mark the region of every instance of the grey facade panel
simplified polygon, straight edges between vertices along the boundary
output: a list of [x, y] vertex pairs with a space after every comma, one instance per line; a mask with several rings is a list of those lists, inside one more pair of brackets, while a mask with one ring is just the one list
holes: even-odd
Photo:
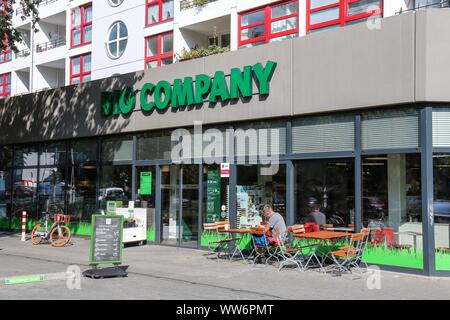
[[[406, 104], [418, 101], [450, 101], [450, 90], [446, 89], [447, 78], [450, 73], [450, 42], [446, 31], [450, 25], [450, 10], [438, 9], [404, 14], [383, 19], [379, 29], [371, 30], [363, 23], [313, 34], [303, 37], [232, 52], [111, 78], [97, 80], [80, 86], [72, 86], [0, 100], [0, 144], [7, 144], [112, 134], [188, 126], [192, 126], [195, 121], [202, 121], [204, 125], [266, 119], [396, 104]], [[103, 118], [100, 113], [101, 92], [130, 86], [138, 90], [147, 82], [170, 81], [203, 73], [213, 76], [215, 71], [221, 70], [228, 74], [231, 68], [262, 63], [272, 59], [278, 63], [270, 85], [270, 95], [266, 97], [255, 95], [250, 99], [212, 105], [205, 103], [200, 107], [190, 107], [175, 111], [169, 109], [164, 112], [154, 111], [146, 116], [141, 112], [138, 99], [137, 108], [131, 115]]]
[[415, 15], [411, 13], [382, 19], [379, 29], [369, 29], [365, 23], [312, 34], [306, 37], [298, 39], [294, 42], [294, 113], [299, 114], [366, 107], [392, 104], [407, 103], [414, 100], [414, 21]]

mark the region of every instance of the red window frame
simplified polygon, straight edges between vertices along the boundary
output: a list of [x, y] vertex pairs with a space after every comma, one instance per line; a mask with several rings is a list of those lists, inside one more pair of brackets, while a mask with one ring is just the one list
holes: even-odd
[[[11, 95], [11, 77], [11, 73], [4, 73], [6, 74], [1, 74], [0, 77], [3, 80], [1, 85], [0, 86], [1, 88], [2, 86], [2, 91], [0, 95], [0, 97], [7, 97]], [[10, 81], [8, 82], [7, 83], [7, 79], [9, 75]], [[9, 91], [7, 91], [7, 88], [9, 84]]]
[[[313, 30], [331, 26], [336, 25], [344, 26], [348, 23], [353, 21], [367, 18], [373, 15], [383, 14], [383, 8], [384, 0], [380, 0], [380, 5], [379, 9], [350, 16], [348, 14], [348, 8], [351, 3], [356, 3], [362, 0], [340, 0], [336, 3], [323, 6], [317, 8], [311, 9], [311, 1], [315, 0], [306, 0], [306, 12], [306, 23], [307, 33]], [[313, 13], [328, 9], [335, 8], [339, 6], [339, 18], [337, 19], [326, 21], [312, 25], [310, 17], [312, 13]]]
[[[166, 19], [163, 20], [163, 12], [162, 8], [163, 6], [163, 2], [167, 2], [170, 0], [146, 0], [146, 19], [145, 24], [147, 27], [150, 26], [165, 22], [172, 21], [173, 17]], [[149, 19], [148, 12], [149, 7], [154, 5], [158, 5], [158, 21], [154, 23], [149, 23]], [[175, 1], [173, 1], [173, 5], [175, 6]]]
[[[293, 34], [298, 34], [299, 30], [299, 5], [298, 0], [288, 0], [270, 4], [243, 12], [238, 13], [238, 46], [240, 47], [247, 44], [257, 42], [264, 41], [265, 43], [269, 43], [271, 39]], [[287, 19], [293, 17], [297, 17], [297, 22], [296, 27], [292, 29], [280, 32], [275, 33], [271, 33], [271, 23], [274, 22]], [[272, 9], [276, 7], [288, 4], [288, 3], [296, 2], [296, 12], [292, 14], [282, 16], [272, 19], [271, 14]], [[264, 10], [264, 21], [245, 26], [242, 26], [242, 16], [256, 12], [260, 11]], [[264, 35], [259, 37], [253, 38], [252, 39], [242, 40], [242, 30], [243, 30], [259, 26], [264, 24]]]
[[[4, 58], [1, 61], [0, 59], [0, 64], [4, 63], [9, 62], [12, 60], [12, 51], [11, 49], [7, 49], [1, 52], [0, 53], [0, 57]], [[7, 59], [7, 58], [9, 54], [9, 59]]]
[[[11, 0], [0, 0], [0, 5], [2, 5], [2, 9], [0, 9], [0, 12], [4, 12], [3, 13], [12, 15], [12, 7]], [[8, 7], [8, 11], [7, 9]]]
[[[89, 44], [92, 42], [92, 38], [91, 41], [85, 41], [84, 36], [85, 27], [92, 26], [92, 20], [86, 22], [86, 14], [87, 8], [91, 7], [91, 11], [92, 9], [92, 3], [91, 3], [75, 8], [74, 7], [71, 11], [71, 48], [74, 48]], [[80, 32], [80, 43], [75, 45], [74, 42], [74, 32], [77, 30], [81, 31]], [[74, 25], [75, 21], [75, 10], [80, 10], [80, 24], [78, 25]], [[92, 33], [92, 28], [91, 31]]]
[[[173, 43], [172, 46], [172, 51], [164, 53], [162, 53], [162, 42], [163, 36], [170, 34], [172, 34], [172, 39], [173, 37], [173, 31], [163, 33], [159, 34], [150, 36], [145, 38], [145, 69], [147, 69], [147, 64], [150, 62], [157, 61], [157, 67], [161, 67], [163, 59], [172, 58], [172, 62], [173, 60], [174, 53], [173, 50]], [[149, 39], [153, 39], [151, 38], [157, 38], [157, 54], [154, 56], [149, 57], [147, 48]]]
[[[91, 75], [91, 70], [87, 71], [84, 71], [84, 60], [86, 56], [91, 56], [91, 69], [92, 67], [92, 57], [91, 53], [70, 57], [70, 83], [72, 86], [73, 82], [73, 78], [80, 78], [80, 82], [76, 84], [78, 84], [85, 83], [84, 78], [89, 75]], [[77, 58], [80, 58], [80, 68], [79, 73], [73, 73], [73, 60]]]

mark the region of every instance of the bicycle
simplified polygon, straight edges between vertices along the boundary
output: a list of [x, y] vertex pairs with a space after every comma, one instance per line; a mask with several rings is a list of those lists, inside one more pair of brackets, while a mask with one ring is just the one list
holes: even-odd
[[48, 212], [45, 216], [45, 220], [44, 224], [39, 223], [34, 226], [31, 233], [31, 240], [34, 245], [38, 245], [44, 240], [49, 241], [51, 245], [57, 247], [61, 247], [65, 246], [69, 242], [71, 238], [71, 234], [70, 229], [66, 226], [70, 221], [70, 216], [62, 214], [54, 214], [54, 221], [50, 228], [48, 228], [49, 216]]

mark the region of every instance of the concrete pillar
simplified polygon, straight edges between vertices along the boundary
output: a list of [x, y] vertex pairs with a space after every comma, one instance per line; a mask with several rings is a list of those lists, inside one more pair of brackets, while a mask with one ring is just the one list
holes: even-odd
[[388, 225], [397, 231], [402, 221], [406, 221], [407, 210], [406, 197], [406, 160], [404, 154], [397, 154], [395, 155], [388, 155], [388, 196], [389, 210]]

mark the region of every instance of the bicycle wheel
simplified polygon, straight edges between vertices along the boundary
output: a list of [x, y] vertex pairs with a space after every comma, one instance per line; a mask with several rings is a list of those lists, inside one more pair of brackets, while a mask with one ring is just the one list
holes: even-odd
[[71, 233], [68, 227], [62, 225], [58, 228], [57, 226], [52, 229], [50, 235], [50, 241], [52, 245], [52, 246], [59, 247], [65, 246], [70, 240], [71, 236]]
[[37, 245], [41, 243], [42, 241], [43, 235], [43, 231], [44, 231], [41, 224], [36, 224], [33, 228], [31, 232], [31, 240], [33, 245]]

